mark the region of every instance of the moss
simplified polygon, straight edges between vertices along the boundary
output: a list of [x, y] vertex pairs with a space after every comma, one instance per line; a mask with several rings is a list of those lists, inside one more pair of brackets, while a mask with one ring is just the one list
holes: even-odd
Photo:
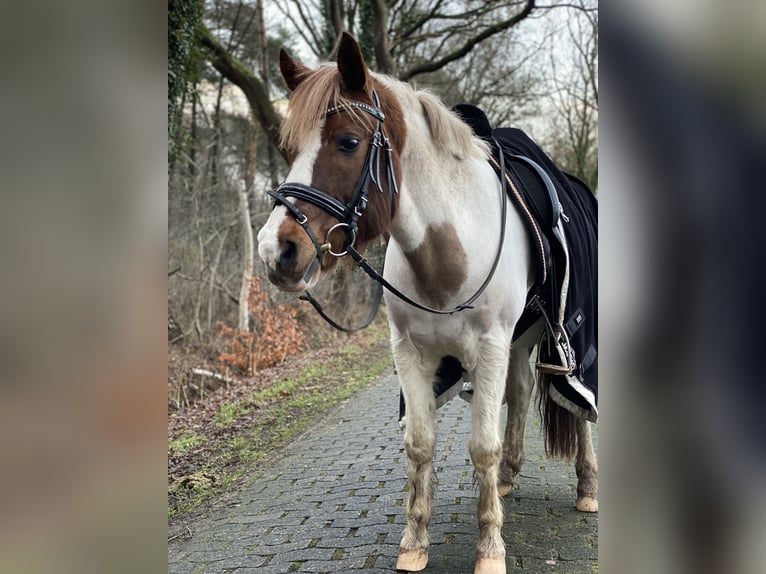
[[187, 91], [189, 81], [199, 68], [199, 51], [197, 46], [200, 24], [202, 20], [203, 8], [203, 0], [169, 0], [168, 5], [168, 138], [172, 144], [176, 139], [176, 121], [180, 111], [179, 107]]

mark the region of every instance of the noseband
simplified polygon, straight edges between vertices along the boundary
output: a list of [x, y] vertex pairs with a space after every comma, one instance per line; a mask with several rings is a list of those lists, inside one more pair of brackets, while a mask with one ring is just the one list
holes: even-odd
[[[380, 107], [380, 100], [374, 89], [372, 95], [374, 106], [358, 101], [352, 101], [342, 105], [331, 107], [323, 114], [323, 118], [352, 109], [359, 109], [376, 118], [376, 128], [371, 138], [361, 175], [350, 201], [345, 204], [327, 193], [310, 185], [285, 181], [277, 189], [266, 192], [272, 197], [288, 209], [303, 228], [313, 243], [317, 256], [304, 277], [310, 277], [320, 264], [325, 252], [337, 257], [345, 256], [355, 244], [358, 233], [358, 219], [366, 212], [370, 182], [374, 183], [382, 194], [380, 171], [383, 151], [386, 155], [386, 171], [389, 205], [393, 206], [393, 194], [399, 192], [394, 172], [392, 150], [389, 139], [383, 133], [382, 124], [386, 116]], [[302, 200], [313, 204], [332, 216], [340, 222], [329, 228], [324, 244], [320, 242], [308, 224], [308, 218], [288, 197]], [[330, 236], [337, 229], [343, 229], [345, 234], [343, 249], [339, 252], [333, 252], [330, 242]]]

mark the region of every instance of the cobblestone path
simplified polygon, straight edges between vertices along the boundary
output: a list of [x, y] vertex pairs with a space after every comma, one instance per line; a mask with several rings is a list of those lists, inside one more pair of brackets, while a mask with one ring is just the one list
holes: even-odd
[[[302, 573], [393, 572], [404, 520], [405, 486], [405, 459], [402, 434], [398, 428], [398, 380], [390, 373], [347, 401], [321, 424], [288, 448], [268, 470], [223, 507], [187, 525], [191, 534], [169, 543], [169, 574], [263, 574]], [[580, 513], [574, 508], [576, 479], [573, 466], [544, 458], [538, 417], [530, 412], [525, 440], [526, 462], [510, 496], [506, 498], [503, 534], [506, 542], [508, 571], [579, 573], [598, 572], [597, 557], [598, 516]], [[478, 494], [467, 449], [471, 413], [469, 405], [457, 397], [438, 411], [436, 467], [437, 475], [435, 514], [431, 524], [430, 561], [425, 573], [472, 574], [477, 531], [476, 508]], [[594, 445], [598, 453], [597, 433], [594, 427]]]

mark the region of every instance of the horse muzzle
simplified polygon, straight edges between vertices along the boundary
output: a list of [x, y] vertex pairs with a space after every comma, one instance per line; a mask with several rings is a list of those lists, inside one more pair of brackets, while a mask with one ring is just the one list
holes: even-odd
[[267, 275], [270, 282], [282, 291], [289, 292], [302, 292], [309, 288], [309, 284], [302, 278], [296, 282], [293, 282], [283, 276], [277, 271], [271, 268], [268, 268]]
[[267, 274], [269, 281], [281, 290], [291, 292], [301, 292], [315, 285], [319, 278], [321, 265], [318, 258], [314, 257], [306, 263], [300, 264], [301, 247], [291, 241], [286, 241], [285, 246], [275, 257], [261, 256], [267, 267]]
[[282, 291], [298, 292], [306, 290], [315, 284], [319, 278], [320, 262], [317, 251], [313, 244], [300, 226], [290, 217], [286, 217], [286, 212], [278, 207], [272, 213], [268, 221], [258, 233], [258, 255], [267, 268], [268, 280]]

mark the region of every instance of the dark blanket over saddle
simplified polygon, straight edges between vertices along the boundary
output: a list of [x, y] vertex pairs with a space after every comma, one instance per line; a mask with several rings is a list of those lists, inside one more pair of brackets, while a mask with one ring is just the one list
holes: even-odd
[[[454, 109], [473, 129], [475, 133], [495, 146], [492, 137], [499, 144], [505, 159], [505, 169], [516, 190], [509, 189], [509, 193], [527, 226], [534, 249], [537, 253], [538, 281], [529, 296], [527, 308], [514, 335], [519, 335], [544, 313], [554, 328], [563, 327], [574, 355], [573, 370], [569, 375], [552, 375], [549, 393], [558, 404], [579, 416], [593, 421], [597, 419], [598, 372], [597, 349], [597, 202], [595, 196], [581, 180], [560, 170], [546, 153], [519, 128], [499, 128], [492, 130], [484, 113], [474, 106], [460, 105]], [[554, 350], [543, 346], [537, 362], [547, 362]], [[495, 159], [499, 161], [498, 150], [494, 149]], [[560, 299], [565, 292], [564, 306]], [[562, 227], [565, 238], [560, 237]]]
[[[502, 149], [509, 196], [527, 227], [537, 264], [537, 282], [528, 295], [526, 309], [516, 327], [514, 340], [544, 316], [547, 323], [546, 336], [539, 346], [537, 375], [544, 378], [543, 388], [556, 403], [579, 417], [596, 422], [598, 414], [597, 305], [597, 204], [595, 196], [581, 180], [560, 170], [548, 156], [522, 130], [514, 128], [492, 129], [484, 112], [475, 106], [460, 104], [453, 110], [482, 138], [493, 147], [495, 168], [500, 177], [500, 154]], [[435, 375], [434, 390], [438, 404], [452, 397], [454, 389], [462, 377], [462, 366], [454, 357], [444, 357]], [[541, 363], [548, 365], [557, 363], [571, 366], [571, 372], [553, 372], [541, 368]], [[560, 345], [555, 344], [563, 330], [569, 343], [564, 346], [568, 358], [562, 357]], [[405, 403], [400, 392], [400, 420], [405, 416]]]
[[[563, 325], [574, 353], [575, 368], [571, 376], [554, 376], [550, 392], [561, 406], [595, 421], [596, 417], [598, 375], [597, 360], [597, 203], [594, 195], [581, 180], [558, 169], [552, 161], [522, 130], [511, 128], [494, 129], [494, 135], [501, 147], [506, 159], [506, 168], [512, 180], [516, 179], [529, 205], [543, 205], [532, 209], [550, 245], [550, 275], [542, 285], [538, 284], [535, 289], [550, 313], [549, 318], [555, 322], [560, 306], [560, 296], [566, 280], [566, 259], [568, 255], [568, 280], [563, 318]], [[541, 192], [541, 177], [517, 156], [532, 160], [545, 171], [554, 187], [559, 204], [560, 215], [566, 243], [560, 242], [551, 226], [553, 217], [547, 209], [546, 195]]]

